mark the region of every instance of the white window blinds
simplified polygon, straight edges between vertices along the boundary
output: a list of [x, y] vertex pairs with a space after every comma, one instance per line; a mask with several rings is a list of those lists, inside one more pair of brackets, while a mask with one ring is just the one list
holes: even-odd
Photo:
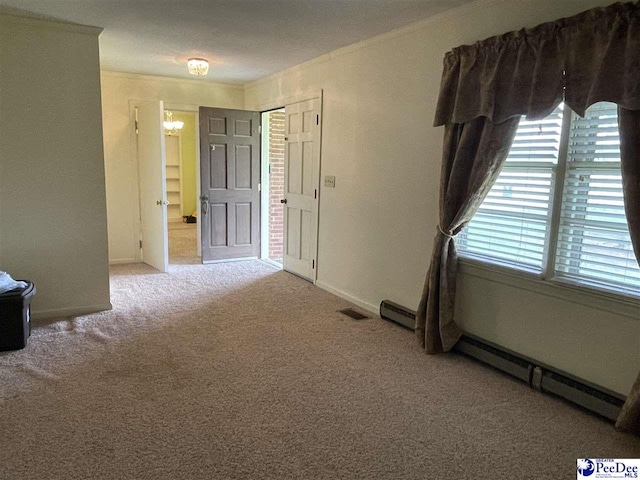
[[[536, 122], [521, 120], [514, 143], [499, 178], [473, 219], [457, 238], [457, 247], [463, 255], [487, 262], [537, 273], [542, 277], [551, 276], [556, 280], [628, 294], [640, 296], [640, 268], [634, 254], [625, 216], [620, 167], [620, 144], [617, 121], [617, 105], [603, 101], [588, 108], [584, 119], [561, 106], [544, 120]], [[564, 178], [556, 179], [558, 172], [564, 172]]]
[[569, 138], [569, 145], [556, 252], [556, 276], [573, 282], [631, 292], [637, 294], [640, 287], [640, 270], [633, 251], [624, 210], [620, 168], [620, 155], [616, 104], [602, 102], [594, 105], [588, 109], [584, 118], [573, 115]]
[[562, 127], [563, 107], [559, 106], [549, 117], [539, 121], [521, 121], [513, 144], [500, 176], [472, 220], [457, 238], [457, 248], [466, 254], [489, 262], [503, 264], [516, 268], [537, 272], [542, 272], [552, 206], [552, 185], [559, 154]]

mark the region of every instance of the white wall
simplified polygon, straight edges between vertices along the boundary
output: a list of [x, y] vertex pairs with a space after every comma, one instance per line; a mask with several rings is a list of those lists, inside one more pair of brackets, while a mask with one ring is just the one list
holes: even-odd
[[505, 275], [488, 275], [480, 269], [463, 266], [458, 289], [455, 318], [464, 330], [526, 355], [539, 361], [565, 370], [579, 377], [626, 395], [640, 370], [640, 322], [637, 305], [616, 305], [596, 296], [588, 299], [573, 298], [572, 292], [557, 288], [545, 294], [535, 291], [535, 287]]
[[[417, 307], [427, 268], [437, 221], [437, 209], [443, 129], [432, 127], [445, 52], [458, 45], [472, 43], [487, 37], [561, 18], [609, 1], [597, 0], [481, 0], [430, 19], [334, 52], [245, 87], [245, 108], [256, 109], [302, 92], [324, 89], [322, 156], [322, 175], [336, 175], [336, 188], [321, 190], [318, 271], [318, 285], [354, 299], [374, 310], [382, 299], [390, 299], [411, 308]], [[468, 331], [626, 395], [640, 367], [640, 319], [608, 313], [539, 294], [530, 294], [501, 284], [462, 278], [456, 319]], [[525, 304], [528, 313], [519, 317]]]
[[130, 113], [129, 101], [134, 100], [162, 100], [167, 105], [177, 110], [179, 105], [185, 108], [193, 106], [204, 106], [243, 109], [244, 92], [241, 86], [226, 85], [194, 80], [184, 80], [102, 71], [102, 92], [108, 221], [109, 243], [109, 258], [112, 263], [126, 263], [139, 261], [138, 236], [138, 224], [139, 214], [137, 168], [135, 156], [135, 139], [132, 134], [134, 127]]
[[101, 115], [98, 38], [100, 29], [0, 15], [0, 269], [6, 270], [16, 277], [34, 280], [38, 291], [32, 305], [33, 316], [40, 317], [80, 313], [110, 308], [107, 250], [107, 236]]

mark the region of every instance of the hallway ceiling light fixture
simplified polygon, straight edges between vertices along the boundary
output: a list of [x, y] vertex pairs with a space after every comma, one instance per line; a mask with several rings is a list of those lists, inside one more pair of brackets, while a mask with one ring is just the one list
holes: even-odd
[[188, 72], [193, 75], [198, 76], [203, 76], [207, 75], [209, 68], [209, 63], [206, 59], [198, 58], [190, 58], [187, 65], [188, 67]]
[[171, 111], [165, 110], [165, 119], [163, 123], [164, 130], [165, 134], [170, 136], [174, 135], [180, 131], [184, 126], [184, 121], [174, 121], [171, 116], [173, 115]]

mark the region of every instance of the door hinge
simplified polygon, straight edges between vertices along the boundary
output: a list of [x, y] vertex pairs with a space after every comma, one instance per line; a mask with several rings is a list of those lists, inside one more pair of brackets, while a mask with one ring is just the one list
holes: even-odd
[[315, 261], [316, 260], [312, 259], [312, 269], [315, 269]]
[[317, 189], [314, 189], [314, 199], [317, 199]]
[[260, 193], [261, 189], [261, 183], [258, 183], [258, 190]]
[[134, 109], [134, 128], [136, 136], [139, 133], [138, 128], [138, 109], [136, 106]]
[[316, 117], [316, 125], [319, 125], [319, 114], [317, 114]]
[[142, 249], [143, 244], [141, 239], [140, 241], [139, 239], [139, 248]]
[[258, 133], [261, 134], [262, 134], [262, 127], [260, 124], [258, 127]]

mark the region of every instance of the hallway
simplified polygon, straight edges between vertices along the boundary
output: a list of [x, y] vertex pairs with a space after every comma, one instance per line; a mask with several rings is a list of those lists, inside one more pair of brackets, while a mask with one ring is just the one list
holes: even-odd
[[169, 256], [170, 264], [200, 264], [201, 260], [197, 253], [197, 223], [168, 222]]

